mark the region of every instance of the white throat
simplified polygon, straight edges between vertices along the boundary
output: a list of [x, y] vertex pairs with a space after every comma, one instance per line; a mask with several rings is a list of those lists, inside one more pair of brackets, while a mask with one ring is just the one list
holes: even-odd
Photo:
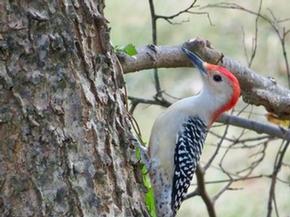
[[209, 126], [212, 122], [212, 118], [213, 118], [215, 112], [219, 110], [227, 101], [227, 96], [218, 95], [214, 93], [212, 93], [212, 90], [205, 88], [196, 96], [192, 97], [194, 101], [195, 108], [194, 109], [194, 113], [198, 112], [198, 113], [206, 124]]

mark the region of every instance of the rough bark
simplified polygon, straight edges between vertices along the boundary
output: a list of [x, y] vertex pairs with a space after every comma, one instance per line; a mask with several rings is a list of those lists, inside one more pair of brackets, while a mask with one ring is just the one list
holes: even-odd
[[232, 71], [235, 74], [239, 81], [242, 89], [243, 100], [250, 104], [264, 106], [266, 110], [275, 114], [279, 117], [285, 119], [290, 119], [290, 93], [289, 89], [283, 87], [276, 83], [276, 82], [273, 78], [265, 77], [247, 67], [228, 57], [224, 57], [221, 52], [213, 48], [207, 40], [198, 38], [193, 40], [188, 41], [181, 45], [175, 46], [155, 46], [151, 45], [142, 47], [138, 49], [138, 55], [131, 57], [124, 54], [118, 54], [125, 74], [145, 69], [156, 68], [192, 67], [192, 65], [183, 53], [180, 46], [185, 46], [198, 54], [207, 62], [215, 64], [220, 64]]
[[104, 2], [100, 0], [57, 0], [36, 1], [24, 0], [1, 0], [0, 5], [0, 197], [0, 210], [1, 216], [114, 216], [147, 216], [142, 196], [142, 186], [139, 182], [135, 167], [130, 160], [132, 154], [129, 147], [130, 128], [124, 103], [125, 99], [122, 89], [123, 81], [121, 72], [111, 51], [109, 40], [109, 31], [103, 14]]

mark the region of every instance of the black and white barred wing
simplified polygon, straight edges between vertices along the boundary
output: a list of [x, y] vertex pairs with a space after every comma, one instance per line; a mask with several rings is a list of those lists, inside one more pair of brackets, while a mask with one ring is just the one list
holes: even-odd
[[207, 127], [201, 119], [197, 117], [190, 117], [183, 125], [183, 129], [179, 133], [176, 143], [174, 158], [175, 169], [173, 179], [171, 203], [172, 209], [175, 213], [179, 208], [184, 198], [185, 197], [194, 173], [198, 164], [207, 132]]

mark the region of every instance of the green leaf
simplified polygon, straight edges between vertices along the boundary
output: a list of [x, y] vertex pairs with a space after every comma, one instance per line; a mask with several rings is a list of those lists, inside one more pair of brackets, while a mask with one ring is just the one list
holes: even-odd
[[117, 45], [113, 47], [113, 50], [116, 52], [121, 52], [125, 53], [130, 56], [133, 56], [137, 54], [137, 51], [135, 46], [131, 43], [128, 44], [124, 46], [119, 46]]
[[[145, 195], [145, 203], [149, 213], [151, 217], [157, 217], [155, 205], [155, 201], [154, 192], [148, 172], [148, 171], [145, 165], [143, 163], [140, 167], [143, 181], [143, 184], [147, 191]], [[136, 157], [139, 161], [141, 158], [141, 150], [138, 148], [136, 148], [136, 153], [135, 151]]]
[[148, 191], [145, 196], [145, 201], [146, 205], [151, 217], [157, 217], [155, 205], [154, 193], [153, 188], [149, 188], [151, 189], [147, 189]]
[[[145, 174], [142, 172], [143, 174], [143, 180], [144, 186], [148, 189], [152, 187], [151, 184], [151, 179], [150, 181], [149, 175]], [[146, 172], [147, 174], [147, 170], [146, 168]]]
[[140, 148], [136, 148], [136, 153], [135, 151], [137, 160], [140, 160], [141, 158], [141, 152]]
[[130, 56], [133, 56], [137, 54], [137, 51], [135, 46], [131, 43], [128, 44], [124, 47], [121, 48], [121, 50]]

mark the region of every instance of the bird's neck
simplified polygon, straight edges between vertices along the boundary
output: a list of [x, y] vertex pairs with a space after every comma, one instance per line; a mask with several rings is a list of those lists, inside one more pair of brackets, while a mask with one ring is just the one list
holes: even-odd
[[209, 128], [211, 126], [213, 122], [217, 120], [221, 114], [229, 109], [227, 104], [227, 100], [225, 98], [216, 96], [216, 95], [210, 92], [210, 90], [204, 89], [196, 97], [195, 102], [196, 100], [197, 109], [202, 116], [203, 119]]

